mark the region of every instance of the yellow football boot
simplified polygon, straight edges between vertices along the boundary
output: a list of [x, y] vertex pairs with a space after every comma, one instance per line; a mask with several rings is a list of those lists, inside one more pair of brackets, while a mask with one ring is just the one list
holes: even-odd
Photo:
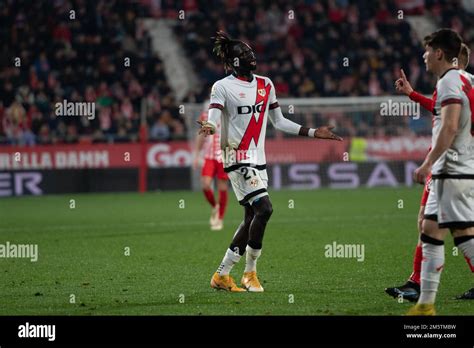
[[408, 316], [432, 316], [436, 315], [434, 304], [417, 304], [411, 308], [410, 309], [407, 313]]
[[236, 285], [234, 279], [229, 275], [220, 276], [216, 271], [213, 276], [210, 284], [212, 288], [224, 290], [232, 292], [242, 292], [246, 291], [245, 289], [241, 288], [240, 288]]
[[251, 272], [245, 272], [242, 277], [241, 282], [242, 286], [248, 290], [250, 292], [263, 292], [264, 290], [259, 281], [257, 275], [255, 271]]

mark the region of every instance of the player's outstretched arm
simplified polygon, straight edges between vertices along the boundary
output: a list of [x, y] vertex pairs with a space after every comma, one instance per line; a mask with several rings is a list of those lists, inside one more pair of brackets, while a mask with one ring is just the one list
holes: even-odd
[[304, 127], [284, 117], [279, 106], [269, 110], [269, 116], [270, 120], [275, 128], [286, 133], [303, 136], [307, 136], [316, 138], [342, 141], [342, 138], [332, 132], [333, 126], [325, 126], [319, 127], [315, 129]]
[[430, 112], [433, 112], [434, 105], [434, 101], [430, 98], [428, 98], [417, 92], [413, 90], [412, 86], [407, 79], [403, 69], [401, 69], [401, 76], [395, 83], [395, 87], [398, 93], [402, 93], [408, 96], [412, 100], [420, 104], [424, 108]]

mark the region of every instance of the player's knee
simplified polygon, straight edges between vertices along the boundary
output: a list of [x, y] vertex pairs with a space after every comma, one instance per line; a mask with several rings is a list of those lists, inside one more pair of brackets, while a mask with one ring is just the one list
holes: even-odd
[[266, 219], [269, 219], [273, 213], [273, 208], [271, 203], [269, 201], [267, 206], [266, 204], [266, 207], [264, 211], [264, 216], [268, 218]]
[[420, 237], [420, 239], [423, 243], [427, 244], [440, 245], [444, 245], [444, 241], [438, 238], [435, 238], [424, 233], [422, 233]]
[[421, 233], [427, 234], [429, 235], [431, 231], [432, 233], [433, 227], [431, 221], [432, 220], [425, 219], [422, 221], [421, 228]]
[[251, 223], [254, 217], [253, 213], [252, 215], [246, 215], [244, 219], [244, 221], [245, 225], [250, 226]]
[[207, 179], [202, 179], [201, 181], [202, 189], [204, 190], [208, 190], [212, 189], [211, 184], [213, 182]]
[[271, 202], [267, 199], [264, 200], [263, 199], [256, 212], [256, 213], [259, 217], [266, 221], [268, 221], [270, 218], [273, 212], [273, 208]]

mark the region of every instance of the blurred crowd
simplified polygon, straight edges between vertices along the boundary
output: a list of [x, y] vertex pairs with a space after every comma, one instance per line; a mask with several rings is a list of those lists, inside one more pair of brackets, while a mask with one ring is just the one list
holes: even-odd
[[[278, 97], [314, 97], [379, 96], [396, 94], [394, 83], [403, 67], [414, 89], [430, 95], [437, 81], [426, 73], [422, 57], [424, 50], [418, 37], [405, 19], [407, 15], [428, 15], [440, 27], [451, 27], [459, 32], [470, 47], [474, 45], [474, 14], [465, 11], [461, 0], [394, 0], [372, 1], [342, 0], [300, 0], [296, 1], [272, 0], [265, 1], [247, 0], [228, 0], [225, 6], [219, 6], [219, 1], [196, 1], [183, 1], [181, 5], [186, 6], [191, 14], [183, 21], [178, 21], [175, 30], [199, 74], [201, 88], [188, 95], [189, 101], [201, 101], [206, 98], [213, 82], [225, 75], [222, 64], [212, 53], [212, 42], [209, 38], [219, 29], [225, 30], [232, 36], [248, 42], [257, 51], [258, 73], [272, 78]], [[365, 123], [358, 118], [342, 119], [337, 125], [340, 132], [347, 134], [409, 135], [430, 132], [430, 122], [422, 122], [419, 126], [405, 127], [413, 123], [408, 120], [391, 120], [387, 125], [400, 124], [392, 127], [380, 127], [388, 121], [370, 114]], [[181, 6], [175, 2], [163, 1], [171, 7]], [[331, 116], [321, 115], [325, 124]], [[470, 68], [474, 67], [472, 58]]]
[[[141, 103], [147, 103], [146, 118], [149, 128], [149, 137], [161, 140], [185, 137], [185, 126], [164, 74], [163, 62], [152, 53], [149, 36], [137, 18], [147, 16], [147, 9], [139, 3], [116, 0], [78, 1], [32, 1], [10, 0], [0, 7], [0, 46], [2, 50], [0, 69], [0, 142], [12, 144], [37, 144], [89, 142], [112, 142], [133, 141], [137, 140], [141, 119]], [[55, 116], [55, 104], [64, 100], [71, 102], [96, 102], [95, 118]]]
[[[396, 94], [393, 86], [401, 67], [405, 70], [414, 88], [423, 93], [432, 94], [435, 79], [424, 72], [421, 42], [407, 21], [398, 18], [401, 9], [403, 17], [411, 14], [428, 15], [441, 27], [451, 27], [459, 32], [470, 47], [474, 48], [474, 14], [465, 10], [466, 0], [394, 0], [368, 1], [344, 0], [151, 0], [130, 1], [110, 0], [54, 0], [48, 1], [4, 0], [0, 10], [0, 48], [0, 143], [17, 144], [33, 144], [137, 141], [141, 119], [147, 121], [149, 138], [157, 140], [181, 139], [186, 137], [186, 127], [164, 73], [164, 63], [152, 52], [150, 36], [138, 19], [147, 16], [176, 19], [175, 32], [199, 78], [199, 87], [189, 93], [184, 102], [204, 102], [208, 97], [212, 84], [225, 75], [222, 65], [212, 54], [212, 37], [219, 28], [225, 30], [232, 36], [249, 42], [257, 52], [258, 73], [272, 78], [279, 98], [290, 97], [380, 96]], [[393, 123], [371, 114], [360, 117], [338, 117], [319, 115], [311, 119], [326, 123], [334, 120], [343, 135], [399, 135], [428, 132], [430, 125], [412, 126], [409, 120], [397, 120], [398, 126], [390, 128]], [[64, 100], [75, 102], [96, 102], [96, 118], [78, 117], [57, 117], [53, 105]], [[185, 10], [185, 20], [177, 19], [178, 10]]]

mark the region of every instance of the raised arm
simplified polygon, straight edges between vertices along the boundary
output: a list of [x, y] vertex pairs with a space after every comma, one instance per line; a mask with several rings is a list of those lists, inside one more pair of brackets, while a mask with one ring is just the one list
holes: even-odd
[[412, 100], [418, 103], [425, 109], [432, 113], [434, 106], [434, 101], [430, 98], [426, 97], [419, 93], [413, 90], [412, 86], [407, 79], [403, 69], [401, 69], [401, 77], [395, 82], [395, 86], [397, 91], [406, 95]]

